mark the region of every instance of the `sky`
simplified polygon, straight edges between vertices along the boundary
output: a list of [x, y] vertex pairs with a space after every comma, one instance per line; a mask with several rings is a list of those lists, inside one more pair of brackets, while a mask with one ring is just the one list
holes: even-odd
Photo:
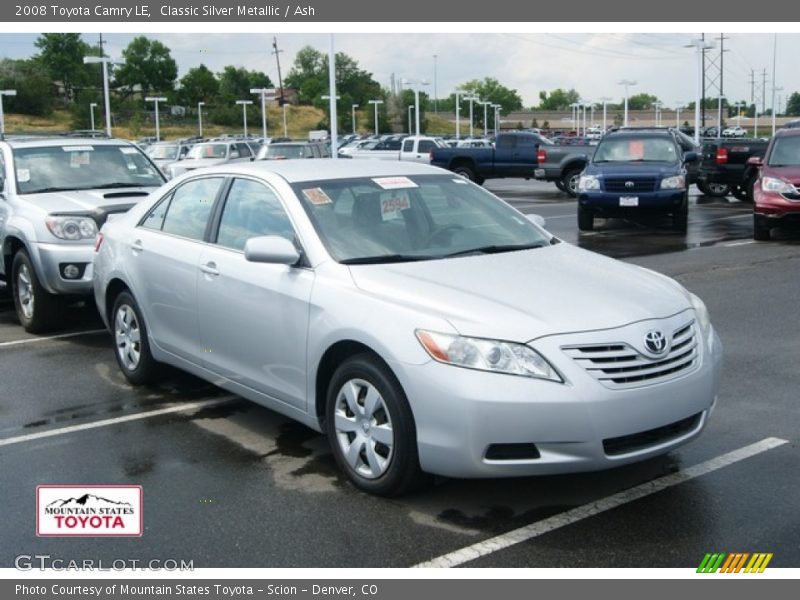
[[[443, 98], [467, 80], [493, 77], [519, 93], [526, 108], [538, 104], [540, 91], [558, 88], [575, 88], [585, 101], [598, 101], [605, 96], [619, 103], [624, 89], [616, 82], [625, 79], [637, 81], [630, 94], [645, 92], [656, 95], [668, 108], [694, 100], [697, 75], [695, 49], [685, 47], [698, 34], [690, 33], [478, 33], [464, 34], [423, 32], [387, 34], [337, 33], [335, 37], [336, 52], [346, 52], [387, 88], [392, 72], [399, 78], [430, 81], [426, 92]], [[203, 63], [216, 73], [229, 64], [266, 72], [277, 84], [277, 67], [271, 52], [273, 33], [150, 33], [144, 35], [165, 42], [179, 66], [179, 78], [189, 69]], [[754, 70], [760, 87], [764, 68], [767, 72], [766, 107], [771, 105], [773, 50], [773, 34], [726, 33], [724, 61], [724, 92], [731, 102], [751, 99], [751, 74]], [[800, 51], [800, 34], [782, 33], [777, 35], [776, 86], [784, 104], [786, 96], [800, 89], [795, 59]], [[283, 76], [290, 70], [296, 52], [307, 44], [327, 53], [330, 35], [319, 33], [277, 33]], [[0, 33], [0, 57], [26, 58], [35, 53], [36, 33]], [[116, 58], [136, 34], [106, 33], [107, 53]], [[710, 50], [710, 56], [718, 55], [720, 33], [707, 33], [706, 38], [717, 38], [717, 50]], [[87, 42], [96, 43], [98, 34], [82, 34]]]

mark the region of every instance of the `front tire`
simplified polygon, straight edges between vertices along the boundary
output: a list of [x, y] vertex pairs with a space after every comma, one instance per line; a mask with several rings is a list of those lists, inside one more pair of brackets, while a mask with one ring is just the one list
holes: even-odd
[[593, 230], [594, 222], [594, 216], [592, 212], [588, 209], [580, 205], [579, 204], [577, 213], [578, 223], [578, 229], [581, 231], [589, 231]]
[[764, 217], [754, 213], [753, 234], [754, 241], [769, 241], [771, 238], [771, 229], [765, 221]]
[[158, 380], [160, 372], [160, 365], [152, 356], [150, 349], [148, 331], [137, 303], [131, 294], [127, 291], [119, 294], [114, 303], [110, 318], [115, 347], [115, 357], [120, 368], [127, 380], [134, 385], [144, 385], [153, 383]]
[[348, 359], [335, 371], [328, 388], [326, 403], [326, 430], [336, 462], [356, 487], [368, 493], [383, 496], [398, 496], [418, 486], [425, 479], [419, 464], [414, 418], [404, 392], [394, 375], [383, 362], [370, 354], [359, 354]]
[[572, 197], [577, 197], [578, 191], [578, 185], [582, 169], [570, 169], [563, 174], [561, 181], [565, 191]]
[[685, 198], [681, 207], [676, 212], [672, 214], [672, 225], [675, 230], [685, 233], [688, 227], [688, 197]]
[[15, 255], [12, 263], [11, 282], [16, 313], [20, 323], [28, 333], [43, 333], [55, 327], [62, 314], [62, 303], [59, 297], [46, 291], [40, 282], [27, 251], [21, 248]]

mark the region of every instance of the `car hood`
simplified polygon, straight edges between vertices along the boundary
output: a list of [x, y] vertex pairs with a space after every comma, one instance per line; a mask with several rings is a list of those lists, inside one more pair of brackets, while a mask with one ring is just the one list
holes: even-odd
[[47, 213], [76, 213], [91, 212], [101, 209], [110, 209], [129, 206], [139, 202], [150, 194], [157, 187], [131, 187], [100, 190], [84, 190], [35, 194], [29, 194], [22, 196], [33, 205]]
[[662, 177], [668, 177], [679, 173], [681, 168], [680, 164], [667, 162], [626, 162], [622, 163], [590, 163], [586, 170], [586, 174], [599, 175], [606, 177], [652, 177], [657, 178]]
[[350, 270], [356, 286], [366, 292], [387, 301], [446, 319], [463, 335], [519, 341], [529, 341], [546, 335], [612, 328], [647, 319], [668, 317], [692, 307], [688, 292], [676, 282], [662, 275], [562, 243], [552, 246], [524, 251], [427, 261], [378, 265], [352, 265]]
[[777, 166], [766, 166], [762, 168], [761, 176], [773, 177], [783, 179], [795, 185], [800, 185], [800, 166], [794, 165], [792, 166], [779, 167]]

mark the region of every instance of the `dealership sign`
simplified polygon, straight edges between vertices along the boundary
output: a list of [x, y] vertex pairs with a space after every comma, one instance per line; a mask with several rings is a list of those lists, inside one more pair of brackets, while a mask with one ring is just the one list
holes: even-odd
[[142, 486], [136, 485], [81, 486], [77, 485], [39, 485], [36, 490], [36, 532], [38, 536], [141, 536], [143, 531]]

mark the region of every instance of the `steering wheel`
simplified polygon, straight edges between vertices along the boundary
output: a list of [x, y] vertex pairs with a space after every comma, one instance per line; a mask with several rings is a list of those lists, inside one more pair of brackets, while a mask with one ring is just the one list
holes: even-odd
[[463, 225], [455, 224], [442, 225], [444, 226], [435, 227], [430, 233], [427, 238], [425, 242], [426, 247], [431, 245], [431, 243], [444, 234], [448, 232], [453, 232], [464, 229]]

